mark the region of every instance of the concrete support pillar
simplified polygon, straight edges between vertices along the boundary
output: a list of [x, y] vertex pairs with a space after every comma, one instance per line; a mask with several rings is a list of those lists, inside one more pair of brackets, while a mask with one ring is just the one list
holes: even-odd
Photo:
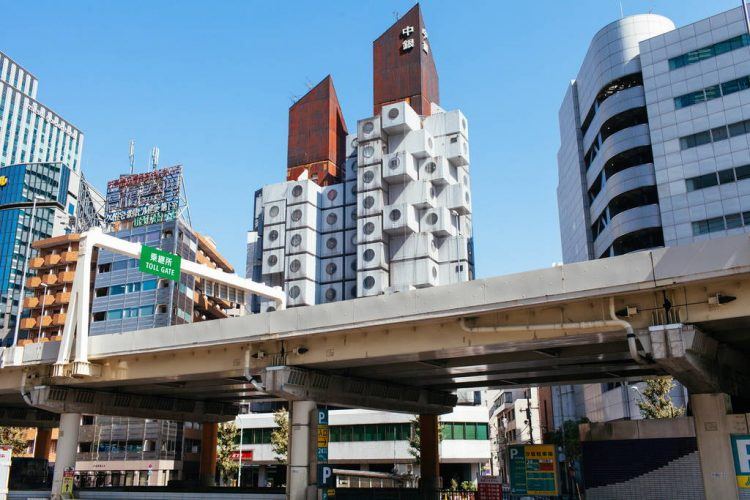
[[200, 465], [199, 472], [201, 484], [205, 486], [214, 486], [217, 462], [218, 426], [216, 422], [204, 422], [202, 425], [202, 435], [200, 461]]
[[34, 446], [34, 459], [49, 459], [52, 441], [52, 429], [42, 428], [36, 428], [36, 436]]
[[263, 488], [267, 486], [267, 466], [265, 465], [260, 465], [258, 471], [258, 487], [259, 487]]
[[60, 417], [59, 431], [51, 494], [52, 499], [61, 499], [63, 477], [66, 470], [70, 469], [74, 469], [75, 465], [78, 443], [78, 437], [81, 418], [81, 414], [75, 413], [62, 413]]
[[438, 415], [419, 415], [420, 429], [420, 486], [423, 498], [437, 498], [437, 491], [439, 488], [439, 438]]
[[730, 401], [728, 395], [720, 393], [713, 394], [695, 394], [690, 396], [690, 400], [695, 423], [696, 436], [700, 459], [705, 495], [707, 500], [729, 500], [738, 498], [738, 492], [735, 475], [733, 454], [731, 448], [727, 415], [731, 413]]
[[313, 476], [311, 468], [317, 466], [313, 457], [317, 451], [311, 449], [312, 438], [311, 433], [311, 420], [316, 408], [316, 403], [311, 401], [292, 401], [290, 411], [290, 431], [288, 448], [287, 488], [286, 493], [288, 500], [310, 500], [317, 498], [316, 485], [310, 483]]

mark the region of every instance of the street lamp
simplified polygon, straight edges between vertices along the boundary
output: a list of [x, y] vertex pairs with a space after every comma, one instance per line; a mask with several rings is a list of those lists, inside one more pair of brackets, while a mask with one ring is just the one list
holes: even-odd
[[42, 282], [41, 285], [44, 289], [44, 292], [42, 296], [42, 305], [39, 323], [38, 338], [43, 338], [42, 328], [42, 324], [44, 315], [45, 305], [45, 300], [47, 293], [48, 286], [47, 284]]
[[28, 271], [28, 264], [30, 256], [31, 244], [33, 238], [34, 218], [35, 220], [37, 201], [44, 201], [44, 197], [34, 196], [33, 199], [30, 224], [29, 229], [29, 234], [26, 246], [20, 291], [18, 312], [14, 329], [13, 346], [17, 346], [21, 317], [23, 310], [22, 303], [25, 291], [26, 276]]

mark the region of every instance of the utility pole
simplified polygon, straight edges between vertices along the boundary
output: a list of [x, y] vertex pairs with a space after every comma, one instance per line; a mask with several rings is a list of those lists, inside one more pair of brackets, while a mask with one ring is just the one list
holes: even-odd
[[533, 431], [533, 426], [531, 414], [531, 397], [530, 399], [531, 388], [529, 388], [527, 394], [527, 404], [526, 413], [527, 421], [529, 429], [529, 436], [530, 444], [534, 444]]

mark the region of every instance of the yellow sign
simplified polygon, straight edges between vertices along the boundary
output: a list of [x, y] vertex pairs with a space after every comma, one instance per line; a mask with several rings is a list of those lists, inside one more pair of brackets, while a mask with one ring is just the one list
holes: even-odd
[[63, 477], [62, 485], [62, 489], [61, 493], [63, 498], [71, 498], [69, 499], [75, 498], [73, 493], [74, 479], [72, 476]]
[[0, 176], [0, 187], [3, 187], [7, 185], [8, 181], [8, 180], [7, 176]]
[[329, 427], [326, 425], [318, 425], [318, 434], [317, 438], [318, 448], [327, 448], [329, 443], [330, 435]]

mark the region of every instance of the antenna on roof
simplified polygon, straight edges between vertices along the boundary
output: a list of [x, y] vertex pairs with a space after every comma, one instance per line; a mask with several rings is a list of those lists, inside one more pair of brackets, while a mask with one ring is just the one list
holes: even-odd
[[291, 94], [290, 93], [289, 98], [292, 104], [296, 103], [299, 98], [297, 95]]
[[306, 87], [307, 85], [308, 90], [311, 90], [314, 86], [308, 77], [306, 77], [305, 82]]
[[134, 168], [135, 150], [135, 140], [131, 139], [129, 145], [129, 154], [130, 172], [131, 176], [134, 172]]
[[399, 15], [398, 11], [393, 11], [392, 13], [394, 17], [394, 21], [398, 21], [399, 17]]
[[152, 149], [151, 154], [151, 167], [154, 171], [158, 169], [159, 158], [159, 154], [160, 152], [158, 147], [154, 146]]

